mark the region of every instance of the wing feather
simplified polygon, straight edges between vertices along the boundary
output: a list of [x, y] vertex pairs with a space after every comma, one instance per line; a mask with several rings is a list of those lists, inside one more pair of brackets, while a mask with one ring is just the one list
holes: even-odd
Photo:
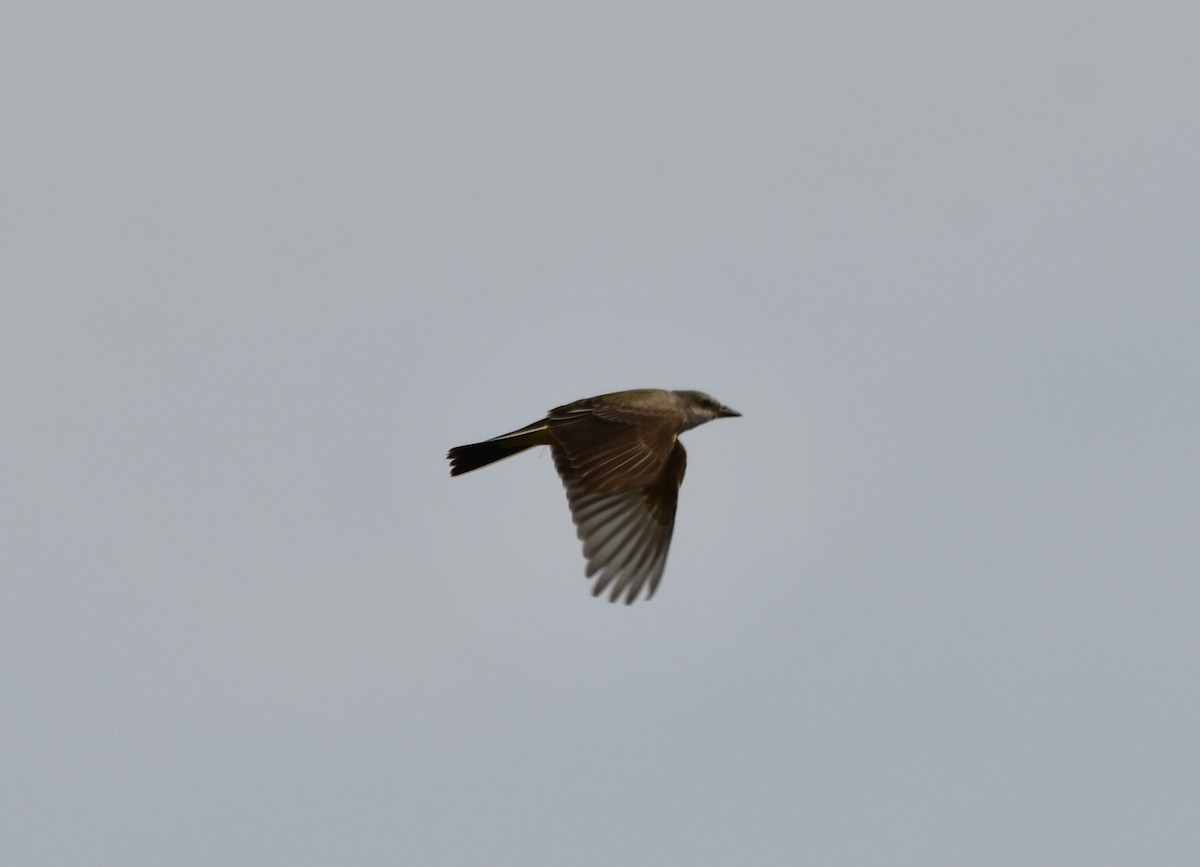
[[649, 408], [642, 406], [613, 406], [593, 401], [584, 401], [552, 410], [548, 417], [552, 437], [562, 447], [575, 472], [591, 491], [598, 493], [613, 493], [649, 484], [659, 477], [671, 454], [671, 450], [683, 422], [682, 414], [675, 407]]
[[587, 563], [586, 576], [594, 579], [593, 594], [598, 596], [611, 588], [609, 599], [614, 602], [623, 597], [626, 604], [633, 603], [645, 589], [647, 600], [653, 596], [663, 573], [673, 531], [679, 489], [686, 469], [686, 451], [676, 440], [658, 475], [646, 483], [619, 491], [593, 490], [587, 476], [579, 471], [565, 446], [557, 444], [551, 447], [556, 467], [563, 481], [572, 515]]

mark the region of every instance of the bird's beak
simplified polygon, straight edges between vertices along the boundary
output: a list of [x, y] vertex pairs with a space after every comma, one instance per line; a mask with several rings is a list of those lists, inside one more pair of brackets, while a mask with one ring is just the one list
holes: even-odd
[[718, 414], [718, 417], [741, 417], [741, 413], [726, 406], [722, 405]]

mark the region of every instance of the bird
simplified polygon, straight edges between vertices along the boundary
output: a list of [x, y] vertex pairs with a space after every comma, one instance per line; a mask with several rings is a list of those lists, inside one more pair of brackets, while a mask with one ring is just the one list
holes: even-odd
[[453, 476], [461, 475], [537, 446], [548, 445], [566, 491], [568, 503], [587, 564], [586, 576], [595, 579], [591, 595], [598, 597], [609, 589], [609, 602], [633, 603], [645, 587], [647, 601], [654, 595], [663, 573], [674, 526], [678, 494], [685, 473], [687, 457], [678, 435], [713, 419], [742, 415], [702, 392], [691, 390], [634, 389], [591, 397], [553, 408], [543, 420], [481, 442], [451, 448], [447, 455]]

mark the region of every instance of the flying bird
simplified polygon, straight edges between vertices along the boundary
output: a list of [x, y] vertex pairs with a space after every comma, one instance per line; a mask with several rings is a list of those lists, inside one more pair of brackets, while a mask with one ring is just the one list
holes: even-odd
[[686, 453], [677, 435], [713, 419], [741, 415], [701, 392], [640, 389], [589, 397], [551, 410], [545, 419], [492, 439], [449, 449], [452, 476], [460, 475], [539, 445], [548, 445], [564, 486], [587, 564], [586, 577], [595, 578], [592, 594], [597, 597], [610, 588], [609, 601], [631, 604], [647, 586], [646, 599], [652, 598], [663, 572], [673, 530], [678, 494], [686, 470]]

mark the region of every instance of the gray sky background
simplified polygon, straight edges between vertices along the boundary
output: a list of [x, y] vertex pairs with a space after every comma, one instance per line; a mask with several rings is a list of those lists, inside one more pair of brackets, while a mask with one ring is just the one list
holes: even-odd
[[[0, 571], [0, 862], [17, 865], [512, 864], [1195, 865], [1200, 851], [1200, 63], [1197, 5], [1191, 3], [251, 3], [12, 4], [0, 34], [3, 158], [0, 354]], [[531, 423], [554, 405], [600, 392], [643, 386], [704, 389], [745, 414], [686, 434], [690, 463], [667, 572], [655, 600], [628, 608], [592, 599], [561, 487], [545, 452], [450, 480], [445, 449]]]

